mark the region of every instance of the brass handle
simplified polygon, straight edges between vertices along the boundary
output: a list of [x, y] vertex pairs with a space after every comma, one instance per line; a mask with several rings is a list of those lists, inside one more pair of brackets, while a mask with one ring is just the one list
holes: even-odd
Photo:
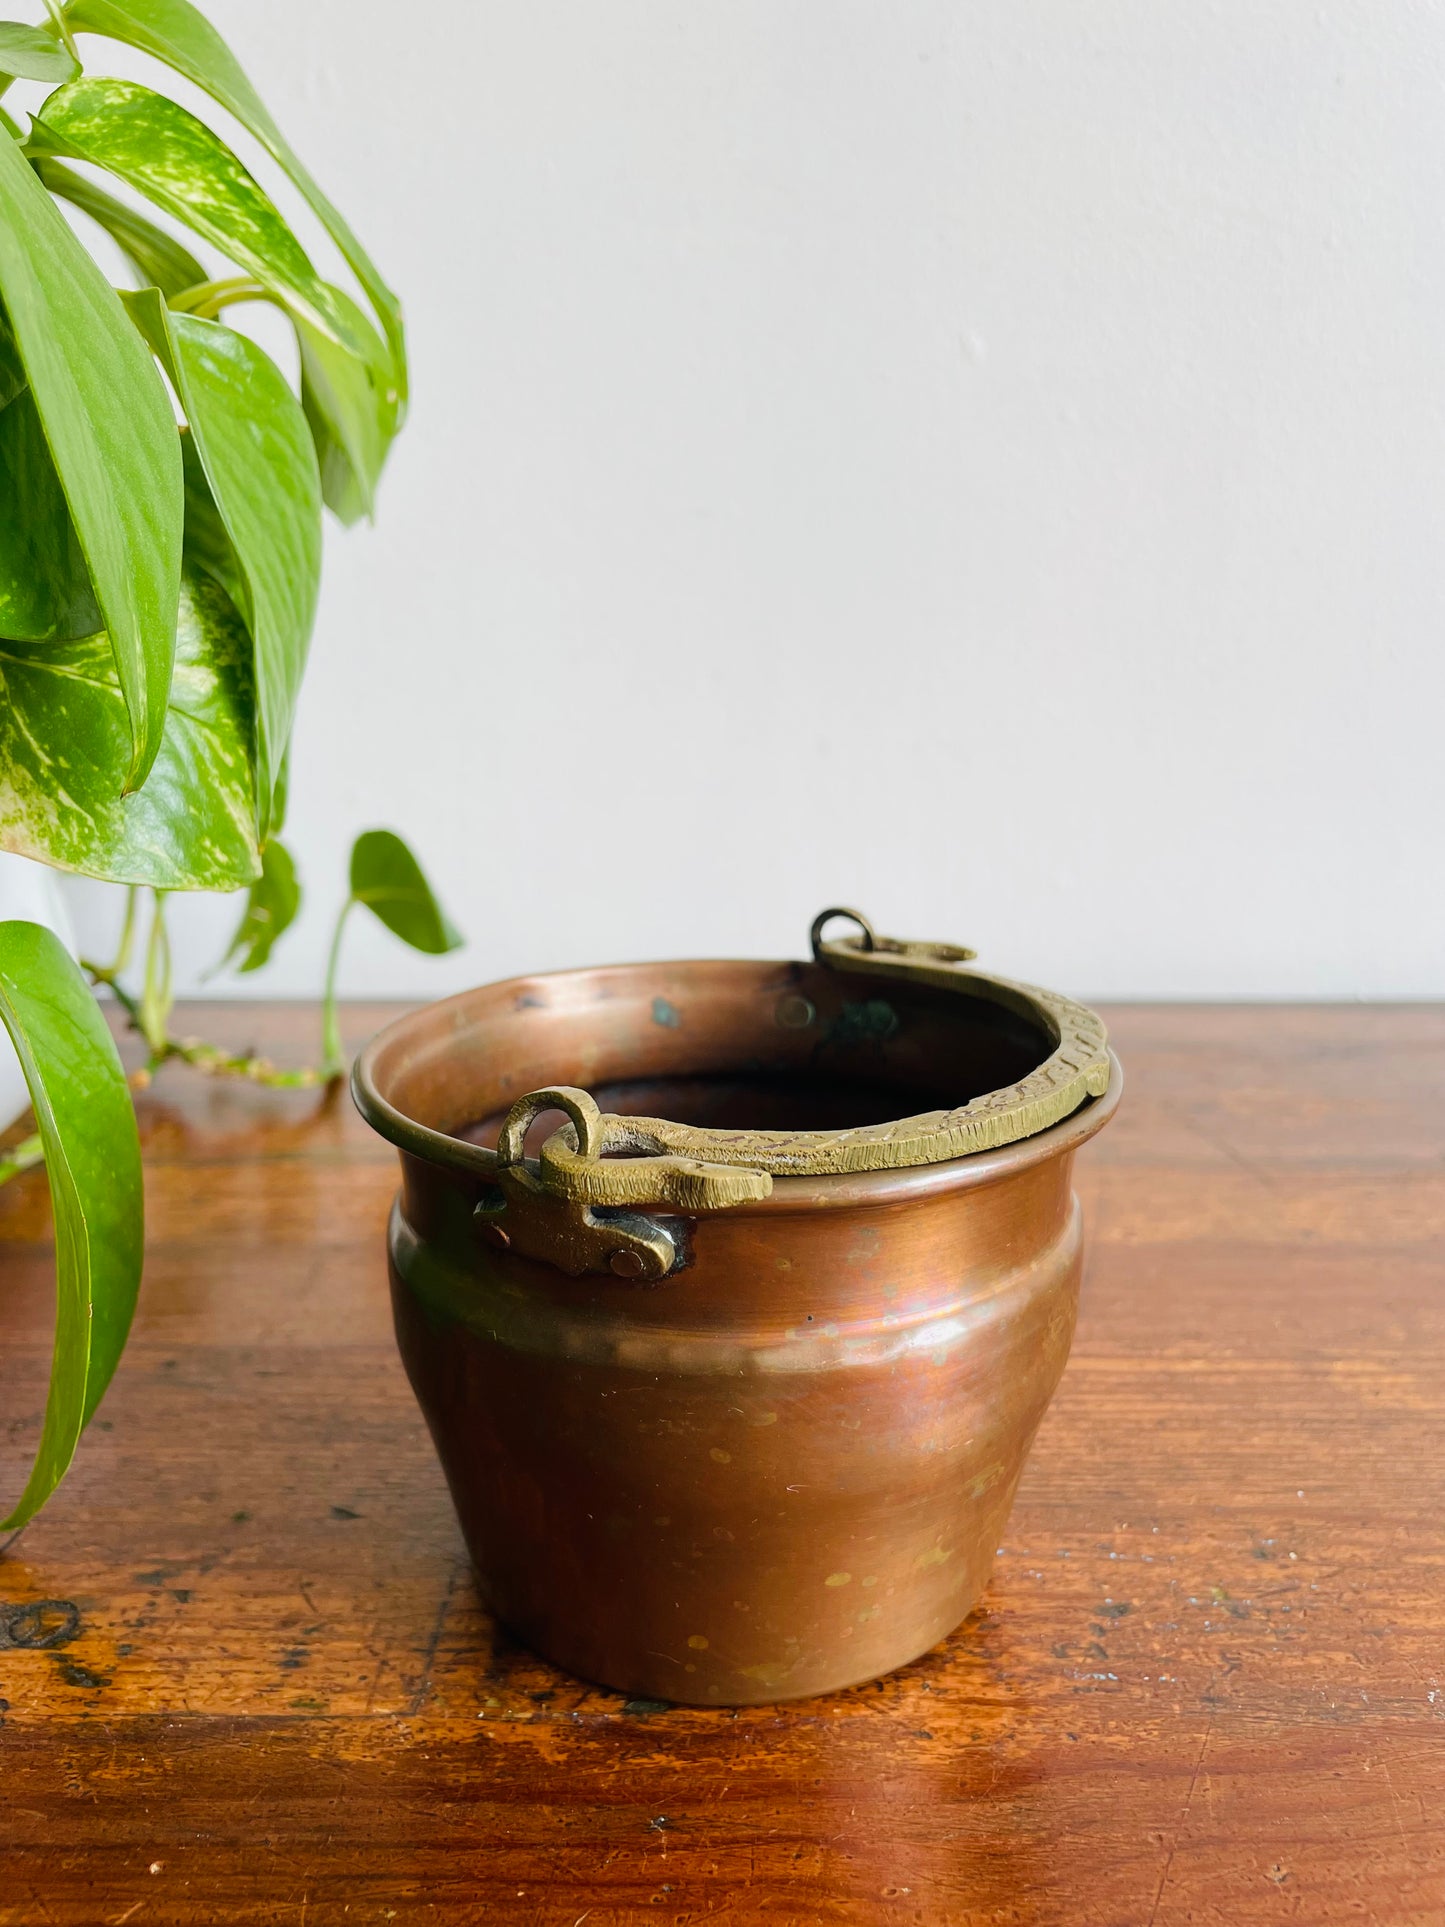
[[[570, 1199], [590, 1205], [613, 1207], [631, 1205], [687, 1211], [720, 1209], [770, 1195], [773, 1178], [764, 1171], [708, 1161], [670, 1150], [651, 1128], [651, 1122], [598, 1113], [602, 1152], [591, 1152], [580, 1138], [575, 1150], [561, 1131], [550, 1136], [541, 1149], [539, 1161], [542, 1180], [549, 1188]], [[627, 1151], [627, 1157], [606, 1158], [606, 1151]]]
[[858, 926], [862, 934], [861, 949], [871, 951], [877, 946], [877, 938], [871, 922], [859, 911], [845, 906], [833, 906], [822, 911], [813, 919], [809, 936], [811, 952], [816, 961], [823, 961], [823, 932], [827, 925], [837, 918], [847, 918]]
[[497, 1147], [498, 1162], [504, 1168], [521, 1163], [527, 1130], [536, 1117], [549, 1110], [561, 1110], [566, 1113], [577, 1135], [579, 1155], [589, 1159], [600, 1159], [603, 1144], [602, 1115], [590, 1094], [578, 1087], [558, 1086], [531, 1092], [516, 1100], [508, 1110], [499, 1135]]
[[[1106, 1089], [1111, 1074], [1105, 1027], [1094, 1012], [1058, 994], [965, 968], [977, 955], [966, 945], [883, 937], [860, 911], [833, 905], [814, 918], [809, 935], [815, 963], [832, 972], [873, 981], [886, 997], [888, 982], [920, 984], [1004, 1006], [1052, 1039], [1053, 1049], [1036, 1068], [1008, 1088], [979, 1094], [950, 1110], [936, 1110], [883, 1123], [817, 1131], [716, 1130], [654, 1118], [602, 1119], [613, 1148], [628, 1142], [648, 1151], [706, 1160], [702, 1170], [725, 1163], [739, 1173], [808, 1177], [938, 1163], [1007, 1144], [1048, 1128]], [[836, 918], [848, 918], [857, 928], [857, 936], [827, 939], [825, 929]], [[568, 1185], [566, 1152], [554, 1157], [554, 1178]], [[714, 1191], [717, 1203], [759, 1195], [745, 1190], [732, 1200]], [[596, 1196], [634, 1197], [621, 1188]], [[630, 1136], [613, 1141], [611, 1133], [625, 1130]], [[627, 1169], [607, 1164], [592, 1169]]]
[[[589, 1093], [577, 1087], [557, 1086], [530, 1092], [512, 1103], [501, 1126], [496, 1153], [499, 1173], [521, 1165], [526, 1132], [536, 1117], [549, 1110], [564, 1110], [575, 1134], [575, 1146], [561, 1129], [547, 1138], [539, 1153], [537, 1179], [545, 1191], [577, 1202], [604, 1207], [641, 1206], [689, 1211], [717, 1209], [770, 1195], [773, 1181], [767, 1173], [707, 1161], [670, 1151], [650, 1127], [650, 1121], [603, 1114]], [[608, 1158], [608, 1152], [627, 1152], [628, 1156]]]
[[[904, 940], [878, 935], [869, 919], [855, 909], [836, 905], [819, 913], [810, 927], [810, 943], [815, 962], [848, 965], [861, 956], [877, 957], [879, 968], [889, 968], [887, 960], [902, 960], [904, 964], [957, 963], [974, 961], [978, 953], [969, 947], [934, 941]], [[857, 925], [861, 934], [855, 939], [823, 940], [823, 931], [833, 919], [848, 918]]]
[[[602, 1113], [591, 1095], [578, 1087], [556, 1086], [533, 1091], [516, 1100], [506, 1114], [498, 1139], [495, 1184], [500, 1196], [484, 1199], [474, 1210], [480, 1232], [492, 1244], [553, 1265], [573, 1276], [607, 1269], [621, 1277], [655, 1282], [677, 1268], [680, 1243], [672, 1230], [641, 1212], [618, 1208], [633, 1205], [682, 1211], [717, 1208], [768, 1195], [773, 1182], [767, 1173], [731, 1168], [664, 1152], [664, 1147], [630, 1120]], [[535, 1174], [523, 1159], [526, 1132], [536, 1117], [551, 1109], [567, 1114], [575, 1144], [564, 1129], [554, 1132], [542, 1146]], [[645, 1155], [608, 1159], [608, 1150], [642, 1151]]]
[[[629, 1276], [660, 1279], [679, 1264], [678, 1237], [646, 1211], [687, 1214], [720, 1209], [769, 1196], [776, 1175], [822, 1176], [938, 1163], [1013, 1142], [1048, 1128], [1106, 1089], [1111, 1072], [1105, 1029], [1097, 1014], [1065, 997], [965, 968], [977, 954], [968, 946], [882, 937], [860, 911], [834, 906], [814, 918], [809, 937], [816, 965], [850, 976], [920, 984], [999, 1004], [1052, 1038], [1053, 1049], [1031, 1072], [1007, 1088], [974, 1096], [951, 1110], [937, 1110], [880, 1124], [821, 1131], [716, 1130], [658, 1119], [604, 1114], [586, 1091], [564, 1085], [531, 1092], [510, 1106], [499, 1141], [494, 1198], [476, 1208], [485, 1235], [575, 1274], [607, 1269]], [[526, 1130], [549, 1107], [564, 1110], [572, 1128], [552, 1133], [542, 1146], [534, 1169], [522, 1159]], [[852, 921], [858, 935], [828, 939], [826, 926], [839, 917]]]

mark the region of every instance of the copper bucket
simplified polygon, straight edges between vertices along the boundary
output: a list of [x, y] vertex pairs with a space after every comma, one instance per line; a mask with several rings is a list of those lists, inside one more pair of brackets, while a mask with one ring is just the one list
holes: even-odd
[[[362, 1114], [400, 1149], [403, 1180], [388, 1232], [399, 1348], [436, 1443], [488, 1605], [522, 1640], [561, 1666], [630, 1695], [716, 1706], [814, 1695], [878, 1676], [922, 1654], [959, 1625], [982, 1594], [1030, 1443], [1063, 1369], [1074, 1325], [1083, 1242], [1072, 1155], [1113, 1113], [1121, 1080], [1098, 1017], [1069, 1000], [967, 969], [971, 951], [878, 938], [857, 913], [829, 911], [815, 922], [811, 963], [698, 961], [579, 970], [488, 985], [406, 1016], [375, 1037], [358, 1062], [353, 1087]], [[825, 942], [828, 919], [847, 915], [860, 934]]]

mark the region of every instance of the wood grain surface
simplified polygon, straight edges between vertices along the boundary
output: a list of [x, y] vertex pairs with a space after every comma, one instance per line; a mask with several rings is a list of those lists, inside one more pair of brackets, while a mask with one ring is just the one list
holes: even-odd
[[[824, 1922], [1179, 1927], [1184, 1923], [1445, 1923], [1445, 1008], [1129, 1008], [1108, 1013], [1129, 1080], [1122, 1114], [1079, 1164], [1092, 1252], [1075, 1352], [1029, 1466], [984, 1608], [920, 1665], [832, 1699], [728, 1714], [627, 1702], [564, 1677], [511, 1644], [478, 1608], [445, 1489], [389, 1334], [382, 1239], [394, 1158], [341, 1101], [235, 1087], [170, 1070], [141, 1102], [147, 1151], [148, 1265], [132, 1348], [60, 1494], [0, 1559], [0, 1922], [55, 1924], [466, 1922]], [[48, 1357], [52, 1283], [43, 1175], [35, 1171], [0, 1192], [0, 1470], [13, 1494], [38, 1434]], [[221, 1041], [300, 1061], [313, 1043], [314, 1010], [230, 1005], [194, 1015]], [[356, 1041], [387, 1013], [353, 1008]]]

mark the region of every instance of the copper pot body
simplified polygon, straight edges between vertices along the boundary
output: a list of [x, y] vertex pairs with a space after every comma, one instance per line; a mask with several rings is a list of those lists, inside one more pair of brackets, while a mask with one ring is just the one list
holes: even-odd
[[[1070, 1174], [1075, 1151], [1113, 1113], [1121, 1082], [1057, 1126], [1000, 1149], [922, 1168], [776, 1180], [770, 1197], [675, 1222], [687, 1263], [655, 1285], [595, 1272], [577, 1277], [484, 1241], [473, 1214], [487, 1187], [484, 1175], [410, 1146], [397, 1117], [483, 1142], [513, 1097], [546, 1084], [583, 1083], [616, 1110], [654, 1108], [686, 1088], [714, 1092], [714, 1107], [794, 1104], [778, 1074], [807, 1060], [798, 1012], [825, 1027], [841, 993], [814, 964], [688, 963], [580, 971], [489, 986], [405, 1017], [371, 1045], [358, 1072], [358, 1097], [378, 1093], [393, 1116], [381, 1126], [402, 1145], [402, 1185], [388, 1233], [399, 1348], [440, 1456], [487, 1604], [520, 1639], [560, 1666], [631, 1696], [731, 1706], [818, 1694], [876, 1677], [924, 1653], [962, 1623], [983, 1592], [1031, 1442], [1065, 1365], [1075, 1324], [1084, 1239]], [[843, 1037], [851, 1076], [914, 1075], [939, 1044], [928, 1028], [952, 1021], [922, 999], [912, 1071], [907, 1050], [880, 1065], [879, 1038]]]

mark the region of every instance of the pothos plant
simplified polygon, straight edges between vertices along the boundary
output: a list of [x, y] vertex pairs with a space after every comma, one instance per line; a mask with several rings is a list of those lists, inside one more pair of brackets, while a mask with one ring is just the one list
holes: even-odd
[[[145, 1042], [144, 1080], [171, 1059], [272, 1084], [322, 1083], [345, 1069], [334, 998], [342, 926], [358, 902], [410, 945], [435, 954], [459, 943], [409, 849], [388, 830], [360, 835], [326, 973], [320, 1063], [293, 1071], [172, 1034], [167, 894], [249, 888], [227, 964], [259, 968], [300, 907], [296, 866], [284, 843], [288, 749], [318, 594], [323, 503], [346, 525], [371, 513], [378, 479], [406, 407], [407, 366], [400, 306], [354, 234], [296, 157], [220, 35], [186, 0], [49, 0], [44, 23], [0, 22], [0, 96], [19, 82], [32, 101], [24, 123], [11, 94], [0, 122], [0, 847], [128, 889], [118, 955], [77, 965], [51, 933], [30, 922], [0, 923], [0, 1013], [20, 1056], [35, 1110], [36, 1133], [0, 1158], [0, 1180], [43, 1159], [54, 1204], [57, 1332], [41, 1440], [27, 1485], [3, 1526], [24, 1524], [56, 1487], [120, 1357], [136, 1300], [142, 1261], [142, 1175], [131, 1092], [93, 987], [112, 992]], [[354, 275], [356, 295], [324, 279], [270, 195], [222, 137], [186, 107], [148, 86], [85, 71], [79, 43], [87, 35], [126, 44], [195, 86], [249, 134], [301, 196]], [[270, 356], [225, 316], [250, 301], [274, 305], [295, 331], [299, 396]], [[136, 282], [117, 291], [80, 234], [108, 234]]]

